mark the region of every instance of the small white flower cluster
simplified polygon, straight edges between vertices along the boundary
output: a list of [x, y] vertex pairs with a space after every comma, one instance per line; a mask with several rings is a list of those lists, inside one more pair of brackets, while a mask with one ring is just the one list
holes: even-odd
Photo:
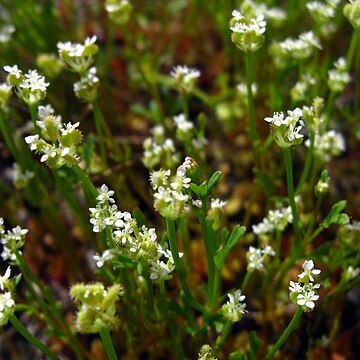
[[187, 141], [191, 140], [193, 136], [194, 124], [190, 121], [186, 119], [185, 115], [182, 113], [173, 118], [176, 129], [176, 138], [182, 141]]
[[269, 256], [275, 256], [275, 253], [271, 246], [267, 245], [261, 249], [256, 248], [251, 246], [250, 247], [246, 255], [247, 261], [247, 270], [251, 272], [255, 270], [264, 270], [264, 264], [267, 258], [268, 260]]
[[346, 281], [350, 281], [356, 278], [360, 275], [360, 267], [353, 268], [355, 267], [349, 265], [343, 273], [343, 279]]
[[179, 158], [178, 154], [176, 152], [175, 146], [173, 140], [170, 138], [165, 138], [165, 129], [160, 125], [156, 125], [152, 130], [152, 137], [146, 138], [143, 144], [144, 151], [142, 161], [145, 167], [151, 170], [157, 165], [163, 166], [167, 168], [171, 168], [174, 164], [178, 162]]
[[97, 45], [95, 43], [97, 39], [96, 36], [86, 38], [83, 44], [69, 42], [58, 42], [57, 46], [59, 55], [60, 58], [63, 62], [70, 70], [75, 72], [82, 73], [86, 71], [90, 66], [92, 64], [94, 55], [97, 53], [98, 49]]
[[10, 230], [5, 231], [4, 226], [3, 227], [4, 222], [3, 218], [0, 218], [0, 242], [3, 246], [3, 250], [1, 256], [4, 261], [12, 261], [12, 262], [16, 261], [16, 253], [18, 250], [20, 254], [21, 252], [20, 250], [24, 244], [25, 240], [25, 236], [28, 232], [28, 229], [21, 229], [19, 225]]
[[55, 116], [54, 111], [50, 105], [45, 106], [40, 106], [38, 109], [39, 120], [36, 122], [41, 130], [41, 133], [44, 138], [43, 140], [38, 134], [25, 137], [25, 142], [29, 145], [30, 149], [41, 154], [40, 162], [46, 162], [49, 167], [58, 168], [65, 165], [68, 166], [73, 166], [78, 164], [79, 159], [77, 151], [79, 146], [82, 141], [82, 133], [76, 128], [79, 126], [79, 122], [73, 124], [71, 123], [63, 124], [60, 116]]
[[341, 57], [336, 61], [334, 65], [334, 69], [329, 70], [328, 75], [328, 85], [331, 90], [335, 92], [339, 92], [343, 91], [346, 86], [350, 83], [350, 76], [348, 72], [347, 71], [346, 61], [345, 59]]
[[242, 290], [238, 289], [233, 292], [227, 294], [229, 299], [222, 307], [221, 310], [222, 314], [228, 319], [234, 322], [240, 321], [242, 317], [247, 311], [246, 309], [245, 311], [246, 305], [244, 302], [245, 296], [241, 294], [241, 291]]
[[174, 81], [174, 87], [181, 93], [190, 93], [193, 89], [195, 85], [196, 82], [200, 76], [200, 71], [196, 70], [198, 69], [190, 68], [185, 65], [176, 65], [172, 70], [170, 74], [173, 77]]
[[106, 0], [105, 3], [105, 8], [108, 14], [110, 19], [115, 23], [121, 25], [125, 24], [128, 20], [132, 9], [132, 7], [128, 0]]
[[243, 13], [250, 17], [254, 17], [258, 14], [262, 14], [267, 21], [271, 22], [275, 26], [280, 25], [286, 18], [286, 13], [283, 9], [274, 7], [270, 8], [264, 3], [258, 3], [251, 0], [244, 0], [241, 5], [241, 9]]
[[85, 102], [93, 102], [97, 97], [99, 83], [99, 79], [97, 76], [97, 71], [95, 67], [91, 67], [86, 73], [86, 74], [81, 77], [80, 81], [74, 83], [73, 88], [76, 96], [81, 100]]
[[140, 228], [129, 212], [123, 212], [119, 211], [112, 196], [114, 195], [114, 191], [108, 189], [107, 185], [103, 185], [98, 190], [99, 194], [96, 199], [97, 203], [96, 208], [90, 208], [91, 217], [90, 222], [93, 226], [93, 231], [97, 233], [102, 231], [107, 227], [111, 227], [111, 236], [120, 249], [117, 248], [105, 250], [103, 254], [97, 254], [93, 257], [96, 262], [97, 267], [102, 268], [104, 264], [113, 261], [118, 254], [126, 255], [130, 260], [137, 261], [144, 259], [150, 264], [150, 277], [153, 281], [161, 279], [165, 280], [171, 278], [171, 273], [174, 269], [174, 263], [171, 252], [164, 250], [157, 241], [157, 235], [154, 228], [148, 228], [144, 225]]
[[7, 24], [0, 27], [0, 43], [3, 44], [4, 44], [10, 41], [13, 33], [15, 32], [15, 27], [11, 24]]
[[[314, 152], [321, 160], [325, 162], [329, 162], [332, 157], [340, 155], [346, 149], [344, 137], [339, 133], [334, 130], [330, 130], [322, 134], [318, 133], [315, 134], [314, 148]], [[308, 147], [311, 145], [309, 139], [305, 141], [305, 145]]]
[[245, 52], [254, 52], [258, 50], [263, 44], [265, 40], [264, 34], [266, 30], [266, 23], [264, 15], [260, 14], [253, 18], [247, 19], [241, 12], [237, 10], [232, 10], [232, 17], [230, 21], [230, 29], [232, 33], [231, 39], [239, 49]]
[[281, 68], [287, 66], [289, 59], [302, 60], [309, 58], [313, 53], [315, 49], [321, 49], [321, 45], [319, 40], [312, 31], [308, 31], [300, 34], [298, 38], [288, 38], [281, 42], [272, 44], [270, 48], [270, 52], [273, 57], [274, 62], [277, 67]]
[[12, 295], [12, 285], [10, 279], [11, 272], [11, 268], [9, 266], [3, 276], [0, 275], [0, 291], [1, 289], [0, 298], [0, 327], [5, 326], [8, 321], [9, 317], [13, 314], [15, 307], [15, 302]]
[[311, 1], [306, 4], [306, 6], [311, 16], [317, 24], [319, 26], [321, 34], [325, 37], [328, 37], [335, 32], [336, 28], [336, 24], [332, 21], [336, 15], [336, 9], [340, 1], [341, 0], [328, 0], [324, 2], [316, 1]]
[[290, 91], [291, 97], [294, 102], [303, 102], [310, 91], [316, 84], [316, 80], [311, 74], [307, 73], [302, 73], [299, 81], [296, 82], [296, 83]]
[[307, 260], [302, 264], [303, 272], [298, 275], [299, 282], [290, 281], [289, 294], [291, 301], [300, 306], [301, 306], [304, 311], [309, 311], [313, 310], [315, 306], [315, 301], [319, 300], [319, 295], [317, 294], [317, 290], [321, 285], [314, 283], [314, 277], [320, 274], [321, 270], [314, 269], [314, 264], [313, 260]]
[[265, 121], [269, 122], [271, 125], [271, 129], [273, 137], [276, 143], [281, 147], [288, 148], [294, 145], [300, 144], [303, 140], [303, 136], [300, 132], [304, 124], [301, 118], [302, 116], [302, 110], [299, 108], [295, 108], [297, 109], [287, 111], [287, 115], [286, 118], [283, 112], [275, 112], [272, 117], [265, 117]]
[[30, 70], [24, 75], [17, 65], [13, 66], [4, 66], [4, 70], [8, 73], [7, 80], [8, 84], [14, 88], [16, 93], [26, 104], [31, 105], [37, 104], [46, 97], [46, 90], [50, 83], [46, 83], [44, 77], [38, 74], [37, 70]]
[[267, 215], [260, 224], [251, 226], [254, 233], [260, 236], [266, 234], [272, 233], [274, 231], [278, 231], [283, 232], [288, 223], [292, 223], [292, 216], [291, 207], [285, 207], [280, 209], [270, 210]]
[[191, 168], [192, 163], [184, 161], [186, 162], [178, 167], [176, 175], [171, 175], [171, 171], [161, 169], [158, 171], [153, 171], [150, 176], [151, 185], [154, 191], [154, 207], [163, 217], [171, 219], [176, 219], [189, 211], [189, 202], [191, 199], [190, 195], [185, 192], [190, 187], [191, 179], [185, 176], [188, 168]]
[[34, 172], [27, 170], [23, 171], [19, 165], [20, 164], [14, 163], [12, 171], [12, 179], [14, 184], [16, 188], [20, 189], [25, 188], [31, 179], [35, 176]]

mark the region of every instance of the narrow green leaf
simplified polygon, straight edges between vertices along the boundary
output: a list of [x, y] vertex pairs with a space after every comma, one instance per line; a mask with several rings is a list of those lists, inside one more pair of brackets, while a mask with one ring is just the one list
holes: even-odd
[[254, 360], [259, 349], [260, 342], [255, 331], [251, 331], [249, 337], [250, 349], [249, 360]]
[[215, 171], [212, 175], [208, 181], [207, 186], [207, 192], [210, 193], [210, 192], [214, 187], [220, 179], [222, 175], [222, 172], [220, 171]]

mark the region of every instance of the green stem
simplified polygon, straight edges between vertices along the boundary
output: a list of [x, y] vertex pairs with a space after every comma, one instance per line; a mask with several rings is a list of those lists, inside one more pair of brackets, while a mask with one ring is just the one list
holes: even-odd
[[216, 341], [215, 345], [216, 351], [219, 351], [222, 347], [231, 329], [233, 323], [229, 320], [227, 320], [223, 328], [221, 335]]
[[357, 44], [358, 39], [360, 32], [360, 30], [356, 29], [354, 29], [352, 33], [352, 35], [349, 46], [347, 54], [346, 61], [347, 70], [349, 70], [351, 67]]
[[35, 133], [40, 134], [40, 129], [36, 122], [38, 119], [37, 111], [36, 106], [34, 103], [33, 105], [29, 105], [30, 115], [31, 113], [31, 118], [32, 120]]
[[247, 96], [248, 101], [249, 123], [249, 135], [251, 139], [252, 143], [253, 148], [254, 146], [256, 141], [259, 140], [259, 135], [257, 131], [255, 126], [254, 107], [254, 103], [252, 89], [253, 78], [251, 53], [246, 52], [245, 57], [245, 68], [246, 74]]
[[176, 235], [175, 220], [170, 219], [166, 219], [166, 222], [169, 242], [175, 266], [181, 287], [184, 292], [187, 301], [196, 309], [204, 313], [205, 311], [204, 307], [199, 303], [195, 300], [186, 282], [185, 275], [182, 263], [180, 258], [176, 240]]
[[244, 293], [246, 290], [248, 284], [251, 277], [252, 273], [251, 271], [247, 271], [242, 283], [241, 287], [241, 291]]
[[100, 332], [100, 335], [106, 351], [109, 360], [117, 360], [118, 358], [114, 348], [110, 333], [109, 334], [109, 330], [106, 328], [102, 328]]
[[329, 128], [331, 119], [331, 115], [333, 111], [337, 94], [335, 91], [331, 90], [327, 103], [325, 113], [325, 127], [328, 128]]
[[54, 360], [58, 360], [58, 358], [49, 348], [30, 333], [22, 324], [17, 318], [15, 315], [11, 315], [9, 319], [11, 323], [22, 336], [31, 344], [37, 348], [41, 351], [51, 359]]
[[107, 167], [106, 149], [105, 144], [104, 136], [103, 132], [103, 128], [105, 128], [104, 119], [102, 115], [101, 111], [96, 101], [92, 102], [93, 107], [93, 111], [95, 122], [96, 130], [99, 142], [101, 156], [104, 166]]
[[208, 266], [207, 294], [209, 307], [211, 310], [214, 306], [216, 301], [214, 279], [215, 266], [213, 258], [214, 254], [212, 240], [209, 235], [209, 230], [206, 222], [205, 213], [206, 203], [206, 199], [202, 199], [203, 207], [198, 213], [198, 217], [204, 241], [206, 253]]
[[299, 218], [295, 201], [293, 174], [291, 152], [289, 149], [283, 149], [283, 152], [285, 161], [287, 181], [288, 195], [289, 200], [292, 212], [294, 232], [295, 232], [295, 236], [294, 249], [296, 253], [299, 251], [301, 243], [301, 236], [299, 224]]
[[295, 328], [297, 324], [300, 319], [303, 312], [302, 308], [299, 306], [296, 311], [291, 321], [286, 328], [277, 342], [273, 345], [271, 349], [265, 357], [264, 360], [271, 360], [275, 354], [285, 342], [289, 336]]
[[310, 130], [310, 134], [309, 138], [310, 142], [310, 145], [307, 152], [304, 168], [298, 185], [296, 189], [295, 194], [297, 195], [302, 192], [301, 191], [303, 186], [307, 180], [310, 173], [313, 157], [314, 146], [315, 138], [315, 134], [313, 130]]
[[96, 188], [92, 182], [87, 174], [78, 166], [75, 166], [71, 169], [73, 169], [78, 178], [82, 183], [82, 186], [84, 191], [87, 195], [89, 199], [89, 204], [91, 205], [95, 204], [96, 198], [98, 196], [98, 192]]

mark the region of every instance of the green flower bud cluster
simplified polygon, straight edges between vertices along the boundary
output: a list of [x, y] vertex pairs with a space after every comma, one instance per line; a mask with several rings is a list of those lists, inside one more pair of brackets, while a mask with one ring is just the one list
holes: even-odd
[[105, 328], [109, 330], [116, 329], [119, 325], [120, 321], [116, 314], [116, 303], [121, 293], [121, 284], [115, 284], [107, 289], [100, 283], [88, 284], [77, 284], [71, 287], [70, 294], [79, 308], [76, 319], [76, 326], [79, 332], [84, 333], [98, 333]]
[[179, 160], [179, 156], [176, 152], [175, 146], [173, 140], [165, 137], [165, 129], [160, 125], [154, 126], [151, 131], [153, 136], [146, 138], [143, 144], [144, 151], [142, 161], [145, 167], [151, 170], [158, 165], [163, 166], [169, 168], [173, 167]]
[[36, 63], [37, 65], [41, 70], [48, 78], [52, 79], [57, 77], [61, 71], [63, 67], [63, 63], [53, 54], [42, 53], [37, 56]]
[[241, 290], [237, 289], [236, 291], [227, 294], [229, 299], [222, 307], [221, 310], [222, 313], [225, 317], [233, 322], [237, 322], [241, 320], [243, 316], [247, 311], [246, 309], [245, 311], [246, 305], [244, 302], [245, 296], [241, 294]]
[[230, 29], [232, 32], [231, 39], [239, 49], [245, 52], [254, 52], [258, 50], [263, 44], [265, 40], [264, 34], [266, 30], [266, 23], [265, 19], [263, 15], [259, 15], [255, 18], [247, 19], [239, 10], [232, 10], [232, 17], [230, 21]]
[[325, 120], [325, 118], [323, 114], [324, 104], [324, 99], [320, 97], [315, 97], [311, 106], [303, 106], [302, 111], [303, 113], [302, 118], [307, 127], [311, 128], [313, 131], [318, 132], [322, 130]]
[[16, 93], [26, 104], [31, 105], [35, 105], [45, 98], [46, 94], [46, 90], [50, 83], [46, 83], [44, 76], [39, 75], [36, 70], [30, 70], [24, 75], [17, 65], [13, 66], [4, 66], [4, 70], [8, 73], [7, 80], [8, 84], [14, 87]]
[[132, 9], [132, 5], [130, 4], [128, 0], [106, 0], [105, 3], [105, 8], [108, 13], [109, 17], [115, 24], [122, 25], [126, 24], [128, 22]]
[[329, 174], [327, 170], [323, 170], [320, 178], [316, 185], [315, 190], [315, 194], [319, 197], [324, 195], [328, 193], [330, 188], [330, 178]]
[[315, 306], [315, 301], [319, 300], [319, 295], [317, 294], [317, 290], [320, 286], [320, 284], [315, 284], [313, 276], [317, 276], [321, 271], [317, 269], [314, 269], [314, 262], [311, 260], [307, 260], [302, 264], [303, 272], [298, 275], [299, 282], [290, 281], [289, 292], [290, 292], [289, 296], [291, 301], [296, 304], [302, 307], [303, 311], [309, 311], [313, 310]]
[[360, 0], [350, 0], [350, 3], [346, 4], [343, 9], [343, 13], [344, 15], [355, 29], [359, 29], [360, 27]]
[[0, 243], [2, 244], [3, 248], [1, 255], [3, 261], [7, 261], [16, 262], [16, 251], [21, 253], [20, 249], [23, 247], [25, 240], [25, 236], [28, 232], [28, 229], [21, 229], [19, 225], [10, 230], [5, 231], [3, 224], [4, 223], [3, 218], [0, 218]]
[[289, 148], [295, 145], [300, 144], [303, 140], [303, 136], [300, 132], [304, 124], [301, 118], [302, 116], [302, 111], [299, 107], [291, 111], [288, 109], [286, 118], [283, 112], [275, 112], [272, 117], [265, 117], [265, 121], [269, 122], [271, 125], [271, 131], [274, 139], [278, 146], [285, 148]]
[[54, 111], [50, 105], [45, 106], [40, 106], [38, 109], [38, 113], [39, 119], [37, 123], [41, 131], [42, 139], [38, 134], [25, 137], [25, 141], [29, 146], [31, 150], [41, 154], [40, 162], [46, 162], [49, 167], [55, 168], [59, 168], [65, 165], [70, 167], [77, 165], [79, 161], [78, 152], [78, 147], [82, 141], [82, 133], [76, 128], [79, 126], [79, 122], [74, 124], [68, 123], [64, 126], [60, 116], [54, 115]]
[[198, 356], [198, 360], [217, 360], [213, 355], [212, 350], [210, 346], [206, 344], [207, 345], [203, 345], [200, 350]]

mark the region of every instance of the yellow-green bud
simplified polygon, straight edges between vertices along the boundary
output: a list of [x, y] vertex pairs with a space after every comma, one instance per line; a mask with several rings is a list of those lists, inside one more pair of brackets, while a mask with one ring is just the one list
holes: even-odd
[[356, 1], [352, 1], [344, 6], [343, 12], [344, 16], [348, 19], [351, 24], [355, 29], [359, 29], [360, 27], [360, 0], [354, 0]]

